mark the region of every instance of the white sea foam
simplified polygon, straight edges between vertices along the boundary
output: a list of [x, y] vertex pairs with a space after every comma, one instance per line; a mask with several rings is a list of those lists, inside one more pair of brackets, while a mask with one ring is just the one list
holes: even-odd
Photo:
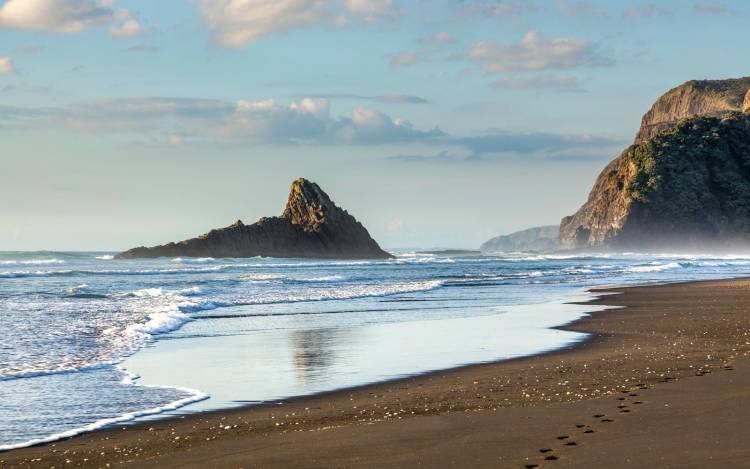
[[632, 266], [625, 269], [625, 272], [640, 273], [654, 272], [658, 272], [662, 271], [682, 268], [682, 264], [675, 262], [664, 264], [654, 262], [649, 264], [645, 265]]
[[256, 281], [263, 282], [273, 280], [279, 280], [287, 277], [283, 274], [267, 273], [251, 273], [249, 274], [245, 274], [240, 277], [241, 280], [252, 281]]
[[195, 258], [189, 258], [191, 257], [185, 258], [178, 257], [173, 259], [172, 258], [172, 262], [181, 263], [206, 263], [214, 261], [215, 259], [211, 257]]
[[81, 434], [91, 432], [109, 426], [134, 420], [141, 417], [160, 414], [169, 411], [175, 410], [190, 404], [204, 400], [211, 396], [199, 390], [183, 387], [148, 385], [141, 385], [136, 383], [137, 375], [130, 373], [123, 369], [118, 367], [120, 371], [124, 373], [122, 384], [157, 389], [170, 389], [182, 392], [189, 395], [188, 396], [161, 406], [122, 414], [116, 417], [101, 419], [90, 424], [40, 438], [34, 439], [19, 443], [0, 445], [0, 452], [29, 447], [73, 437]]
[[114, 256], [112, 255], [104, 255], [100, 256], [96, 256], [96, 259], [101, 260], [113, 260], [114, 258]]
[[238, 301], [236, 305], [291, 303], [310, 301], [336, 300], [384, 296], [432, 290], [441, 287], [444, 283], [438, 280], [415, 282], [371, 285], [373, 284], [350, 285], [340, 288], [313, 289], [297, 294], [265, 294], [255, 297], [248, 298]]
[[26, 265], [30, 266], [37, 265], [41, 265], [64, 264], [65, 261], [58, 259], [34, 259], [32, 260], [6, 260], [0, 261], [0, 265]]
[[341, 281], [346, 279], [346, 277], [339, 275], [329, 275], [325, 276], [313, 277], [294, 279], [302, 282], [332, 282]]
[[0, 278], [17, 278], [40, 277], [46, 277], [62, 275], [69, 275], [74, 272], [71, 270], [56, 270], [54, 271], [12, 271], [0, 272]]

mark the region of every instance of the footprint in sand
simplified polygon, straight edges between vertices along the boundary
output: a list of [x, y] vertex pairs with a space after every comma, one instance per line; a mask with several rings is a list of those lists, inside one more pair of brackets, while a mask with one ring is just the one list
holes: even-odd
[[640, 401], [636, 401], [634, 402], [633, 403], [633, 404], [638, 405], [642, 404], [644, 403]]
[[558, 436], [557, 439], [560, 440], [564, 440], [570, 437], [566, 435], [563, 436]]
[[577, 443], [574, 441], [570, 441], [566, 443], [565, 442], [565, 446], [577, 446]]
[[576, 427], [580, 429], [581, 428], [583, 428], [587, 425], [581, 424], [577, 424]]
[[526, 464], [524, 467], [527, 469], [532, 469], [537, 468], [540, 466], [537, 464]]
[[554, 455], [550, 455], [545, 458], [545, 460], [552, 461], [558, 460], [559, 459], [558, 457]]
[[542, 448], [544, 449], [540, 449], [539, 452], [544, 453], [542, 454], [547, 453], [554, 451], [550, 448]]
[[627, 413], [632, 412], [628, 409], [624, 409], [619, 412], [623, 413]]
[[631, 397], [636, 397], [639, 395], [635, 393], [632, 393], [628, 395]]
[[587, 434], [594, 433], [595, 433], [595, 430], [591, 429], [588, 429], [583, 432]]
[[602, 419], [601, 422], [606, 423], [615, 421], [613, 419], [605, 418], [606, 419]]
[[596, 418], [601, 418], [605, 416], [605, 414], [597, 414], [592, 417]]

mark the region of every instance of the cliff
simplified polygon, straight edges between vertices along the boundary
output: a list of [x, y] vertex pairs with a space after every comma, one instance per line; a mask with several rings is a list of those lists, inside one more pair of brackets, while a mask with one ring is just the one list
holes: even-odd
[[392, 258], [392, 256], [380, 248], [376, 241], [371, 238], [365, 227], [346, 211], [338, 207], [318, 185], [304, 179], [298, 179], [292, 183], [286, 207], [280, 217], [263, 218], [251, 225], [246, 225], [239, 221], [225, 228], [215, 229], [199, 237], [155, 247], [138, 247], [119, 254], [117, 259], [168, 257], [249, 257], [310, 258], [375, 259]]
[[750, 114], [729, 111], [717, 114], [695, 116], [682, 120], [652, 137], [631, 146], [605, 168], [597, 179], [587, 201], [575, 215], [562, 219], [559, 241], [561, 248], [576, 249], [591, 247], [618, 248], [653, 248], [675, 250], [690, 248], [746, 248], [750, 239]]
[[524, 251], [543, 252], [547, 252], [556, 250], [559, 227], [555, 225], [547, 226], [535, 227], [510, 234], [496, 237], [489, 240], [481, 245], [480, 249], [483, 253], [502, 252], [520, 252]]
[[750, 76], [745, 78], [722, 80], [697, 80], [689, 81], [669, 91], [660, 97], [643, 117], [641, 126], [635, 140], [636, 144], [654, 137], [660, 132], [672, 126], [682, 119], [695, 116], [705, 116], [716, 115], [728, 111], [747, 112], [750, 108]]

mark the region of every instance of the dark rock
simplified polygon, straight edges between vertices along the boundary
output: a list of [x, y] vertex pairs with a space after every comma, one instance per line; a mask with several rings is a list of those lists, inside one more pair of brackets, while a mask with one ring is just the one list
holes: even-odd
[[596, 181], [587, 201], [575, 215], [563, 219], [560, 228], [560, 248], [575, 249], [596, 247], [615, 248], [652, 248], [678, 250], [710, 247], [730, 249], [747, 246], [750, 239], [750, 114], [727, 112], [716, 114], [700, 115], [681, 120], [646, 140], [631, 146], [605, 168]]
[[498, 252], [548, 252], [556, 250], [559, 227], [555, 225], [530, 228], [507, 235], [500, 236], [493, 238], [481, 245], [480, 250], [485, 253]]
[[311, 258], [376, 259], [382, 259], [394, 257], [381, 249], [362, 224], [344, 210], [335, 205], [317, 184], [303, 179], [298, 179], [292, 183], [287, 205], [280, 217], [261, 218], [256, 224], [246, 225], [239, 220], [226, 228], [216, 229], [196, 238], [154, 247], [138, 247], [119, 254], [119, 259], [167, 257], [250, 257]]

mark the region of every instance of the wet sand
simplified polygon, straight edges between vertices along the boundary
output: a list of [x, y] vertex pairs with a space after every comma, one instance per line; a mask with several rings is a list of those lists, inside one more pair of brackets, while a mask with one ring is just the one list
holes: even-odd
[[57, 443], [0, 454], [1, 467], [241, 467], [585, 467], [750, 467], [749, 423], [750, 415], [750, 279], [738, 279], [616, 289], [593, 303], [621, 306], [625, 308], [597, 313], [564, 328], [591, 333], [591, 339], [577, 346], [545, 355], [458, 369], [273, 404], [158, 421], [97, 432]]

